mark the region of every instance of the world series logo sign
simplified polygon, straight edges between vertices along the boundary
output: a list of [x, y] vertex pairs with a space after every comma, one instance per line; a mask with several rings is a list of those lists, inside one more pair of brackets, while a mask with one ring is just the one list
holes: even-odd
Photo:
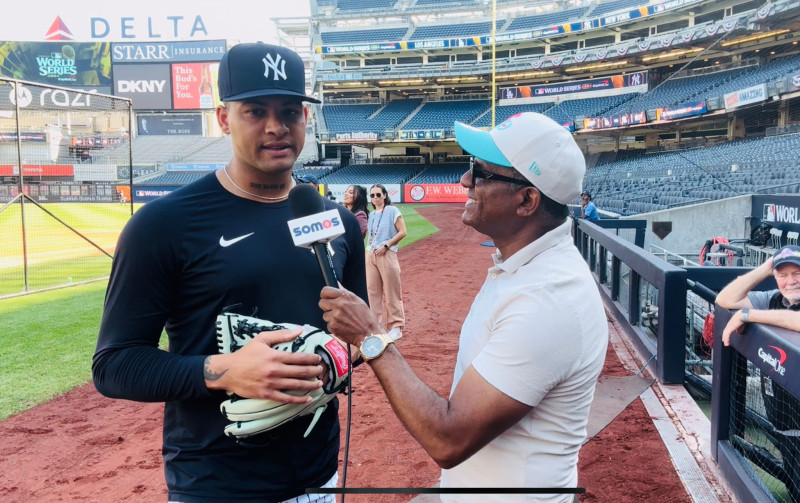
[[774, 222], [776, 213], [776, 206], [773, 204], [764, 204], [763, 209], [762, 220], [770, 222]]
[[800, 224], [800, 208], [781, 204], [772, 204], [768, 203], [763, 205], [762, 220], [768, 222], [778, 222], [785, 223]]

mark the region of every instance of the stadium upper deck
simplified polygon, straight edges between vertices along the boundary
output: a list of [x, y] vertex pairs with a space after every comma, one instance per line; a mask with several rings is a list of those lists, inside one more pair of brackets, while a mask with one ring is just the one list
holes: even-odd
[[[642, 135], [672, 133], [677, 127], [663, 123], [679, 119], [697, 129], [722, 130], [720, 123], [740, 111], [726, 102], [726, 94], [764, 85], [759, 101], [792, 100], [800, 72], [797, 42], [799, 1], [785, 0], [763, 4], [758, 1], [734, 0], [711, 2], [701, 0], [573, 2], [554, 3], [515, 1], [497, 1], [495, 45], [492, 49], [492, 9], [489, 1], [454, 2], [425, 0], [357, 2], [312, 0], [311, 43], [316, 54], [312, 73], [314, 88], [326, 103], [318, 123], [321, 141], [337, 142], [337, 137], [349, 143], [412, 139], [447, 140], [450, 132], [440, 124], [431, 102], [450, 100], [470, 102], [448, 107], [466, 111], [454, 118], [483, 127], [523, 110], [541, 111], [577, 130], [601, 129], [627, 127], [643, 141]], [[790, 123], [788, 116], [775, 113], [768, 123], [761, 121], [761, 130]], [[746, 133], [741, 127], [727, 139], [741, 137]], [[621, 131], [616, 133], [612, 148], [619, 148]], [[410, 109], [404, 116], [385, 113]]]
[[[700, 67], [707, 58], [724, 65], [759, 56], [754, 50], [781, 44], [784, 39], [791, 43], [792, 19], [797, 17], [797, 1], [785, 0], [765, 5], [758, 1], [729, 0], [717, 3], [698, 0], [673, 0], [661, 2], [615, 0], [599, 3], [591, 2], [580, 5], [533, 2], [499, 2], [496, 15], [496, 82], [498, 86], [571, 81], [591, 76], [669, 68], [687, 63], [703, 52], [703, 58], [689, 68]], [[488, 92], [492, 81], [492, 15], [490, 2], [437, 2], [432, 12], [430, 2], [410, 1], [397, 2], [373, 0], [357, 10], [344, 2], [312, 1], [312, 44], [318, 56], [313, 75], [315, 88], [328, 98], [376, 96], [385, 94], [430, 94], [430, 87], [437, 87], [445, 94]], [[381, 10], [380, 15], [370, 10], [370, 4]], [[780, 23], [784, 28], [771, 28]]]

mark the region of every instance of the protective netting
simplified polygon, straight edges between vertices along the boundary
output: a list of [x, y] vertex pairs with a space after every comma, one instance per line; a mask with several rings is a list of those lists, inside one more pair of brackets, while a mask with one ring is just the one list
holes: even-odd
[[[130, 101], [78, 89], [53, 87], [12, 80], [0, 80], [0, 232], [4, 237], [0, 241], [0, 296], [14, 294], [100, 278], [108, 276], [114, 249], [120, 230], [132, 213], [131, 198], [130, 128], [131, 110]], [[112, 163], [94, 162], [102, 151], [112, 149], [128, 151], [123, 161]]]
[[800, 401], [772, 379], [768, 373], [756, 367], [738, 352], [734, 352], [731, 381], [730, 426], [730, 441], [738, 453], [742, 455], [744, 465], [754, 480], [765, 488], [767, 494], [771, 494], [776, 502], [800, 502]]

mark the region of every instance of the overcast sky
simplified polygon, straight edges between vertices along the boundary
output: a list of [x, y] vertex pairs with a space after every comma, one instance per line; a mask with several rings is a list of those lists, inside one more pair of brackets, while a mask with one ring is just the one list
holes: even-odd
[[182, 40], [221, 39], [249, 42], [259, 40], [267, 42], [275, 42], [274, 26], [270, 19], [276, 17], [306, 17], [310, 15], [309, 0], [264, 0], [255, 2], [239, 0], [136, 0], [130, 2], [113, 0], [102, 2], [95, 0], [37, 0], [23, 11], [17, 2], [15, 12], [0, 16], [0, 40], [42, 41], [55, 18], [59, 16], [77, 41], [111, 41]]

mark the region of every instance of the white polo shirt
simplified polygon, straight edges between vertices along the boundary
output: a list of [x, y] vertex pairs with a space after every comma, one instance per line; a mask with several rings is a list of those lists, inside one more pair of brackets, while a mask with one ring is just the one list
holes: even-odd
[[[462, 327], [452, 390], [471, 364], [484, 379], [505, 394], [533, 407], [531, 412], [463, 463], [442, 473], [441, 487], [474, 487], [528, 488], [577, 487], [578, 451], [586, 436], [586, 427], [596, 382], [603, 365], [608, 341], [607, 319], [596, 283], [570, 236], [571, 223], [567, 221], [505, 260], [498, 253]], [[459, 495], [442, 495], [445, 502], [572, 502], [573, 495]]]

